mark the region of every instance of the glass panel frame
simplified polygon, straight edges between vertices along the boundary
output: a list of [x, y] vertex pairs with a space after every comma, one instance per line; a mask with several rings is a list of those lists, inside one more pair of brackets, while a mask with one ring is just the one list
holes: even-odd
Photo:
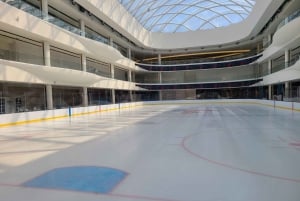
[[[211, 0], [171, 0], [173, 1], [163, 0], [159, 1], [153, 0], [118, 0], [121, 5], [131, 13], [134, 18], [147, 30], [153, 32], [180, 32], [200, 30], [211, 29], [228, 26], [232, 24], [238, 23], [246, 19], [250, 14], [257, 0], [225, 0], [221, 1]], [[191, 27], [191, 23], [186, 24], [189, 20], [196, 17], [200, 22]], [[179, 17], [182, 15], [186, 17]], [[193, 12], [186, 12], [191, 11]]]

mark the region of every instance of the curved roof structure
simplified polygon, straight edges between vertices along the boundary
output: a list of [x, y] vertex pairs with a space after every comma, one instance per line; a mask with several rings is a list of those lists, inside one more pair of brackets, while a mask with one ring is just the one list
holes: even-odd
[[161, 1], [153, 0], [118, 0], [139, 23], [146, 29], [152, 32], [165, 32], [170, 33], [203, 30], [211, 29], [228, 26], [232, 24], [238, 23], [246, 19], [251, 12], [256, 2], [255, 0], [159, 0]]

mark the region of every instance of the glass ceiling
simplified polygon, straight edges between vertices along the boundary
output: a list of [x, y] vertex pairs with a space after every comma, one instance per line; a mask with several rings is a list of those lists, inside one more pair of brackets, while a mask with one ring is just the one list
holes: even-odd
[[255, 4], [255, 0], [118, 0], [132, 15], [135, 18], [148, 30], [152, 32], [168, 32], [170, 33], [212, 29], [220, 27], [225, 27], [242, 21], [248, 17], [252, 10]]

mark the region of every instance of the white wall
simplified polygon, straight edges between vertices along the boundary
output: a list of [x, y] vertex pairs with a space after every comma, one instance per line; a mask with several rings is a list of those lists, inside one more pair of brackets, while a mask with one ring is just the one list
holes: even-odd
[[32, 64], [18, 62], [5, 60], [0, 60], [0, 81], [13, 82], [25, 83], [40, 84], [47, 84], [63, 86], [91, 87], [111, 89], [135, 90], [139, 90], [140, 88], [135, 86], [135, 83], [119, 80], [112, 79], [100, 76], [90, 73], [76, 70], [44, 66]]

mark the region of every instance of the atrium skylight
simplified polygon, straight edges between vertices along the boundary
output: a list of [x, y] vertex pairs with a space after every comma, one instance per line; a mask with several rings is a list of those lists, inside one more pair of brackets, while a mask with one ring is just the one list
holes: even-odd
[[171, 33], [178, 32], [182, 32], [211, 29], [228, 26], [232, 24], [238, 23], [246, 19], [251, 12], [255, 4], [255, 0], [118, 0], [132, 15], [136, 19], [148, 30], [152, 32], [167, 32]]

